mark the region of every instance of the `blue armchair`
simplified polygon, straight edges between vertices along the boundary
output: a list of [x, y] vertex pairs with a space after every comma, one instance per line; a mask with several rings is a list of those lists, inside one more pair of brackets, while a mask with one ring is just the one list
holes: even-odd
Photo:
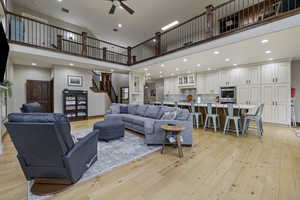
[[8, 121], [5, 125], [17, 151], [17, 157], [20, 163], [25, 176], [27, 180], [32, 180], [38, 178], [45, 178], [62, 179], [67, 180], [73, 183], [77, 182], [83, 174], [97, 159], [97, 131], [92, 132], [85, 137], [81, 139], [75, 144], [72, 138], [70, 126], [67, 118], [63, 114], [43, 113], [28, 114], [22, 113], [13, 113], [8, 116]]

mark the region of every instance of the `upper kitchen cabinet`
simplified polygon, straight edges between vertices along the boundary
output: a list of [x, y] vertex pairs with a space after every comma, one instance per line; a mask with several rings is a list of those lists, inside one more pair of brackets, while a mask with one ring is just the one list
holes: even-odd
[[261, 79], [260, 66], [252, 66], [254, 67], [243, 68], [239, 68], [238, 71], [238, 85], [242, 86], [243, 85], [257, 85], [261, 83]]
[[290, 81], [290, 63], [286, 62], [282, 63], [275, 63], [263, 65], [261, 70], [262, 72], [262, 84], [284, 83], [289, 83]]
[[236, 86], [236, 85], [238, 82], [239, 70], [236, 68], [233, 69], [225, 70], [220, 71], [220, 86], [224, 87], [229, 86]]
[[188, 74], [184, 75], [178, 76], [178, 87], [183, 88], [196, 88], [196, 78], [195, 74]]
[[205, 74], [205, 93], [208, 94], [219, 94], [219, 87], [220, 89], [219, 80], [219, 73], [217, 72], [212, 72]]
[[178, 87], [178, 81], [177, 77], [172, 77], [164, 79], [164, 93], [165, 95], [174, 94], [179, 94], [180, 92], [179, 88]]
[[200, 73], [202, 74], [197, 74], [196, 78], [196, 82], [197, 94], [205, 94], [206, 92], [206, 74], [204, 74]]

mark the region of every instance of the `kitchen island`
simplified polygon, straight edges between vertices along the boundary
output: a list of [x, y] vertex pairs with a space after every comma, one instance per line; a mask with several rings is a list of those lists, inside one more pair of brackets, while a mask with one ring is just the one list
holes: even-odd
[[[225, 123], [226, 117], [226, 113], [228, 105], [226, 104], [212, 103], [213, 111], [213, 113], [218, 113], [220, 116], [221, 129], [223, 130]], [[249, 111], [254, 112], [258, 106], [258, 105], [237, 104], [234, 104], [234, 111], [235, 115], [240, 115], [243, 119], [243, 115], [249, 112]], [[205, 121], [207, 110], [207, 103], [195, 103], [195, 110], [196, 112], [200, 112], [202, 113], [203, 121]], [[191, 111], [191, 106], [192, 104], [188, 102], [178, 102], [178, 107], [183, 108], [185, 108]], [[166, 101], [162, 102], [161, 102], [155, 101], [157, 102], [152, 102], [152, 104], [157, 105], [162, 105], [162, 103], [166, 106], [175, 106], [175, 102]]]

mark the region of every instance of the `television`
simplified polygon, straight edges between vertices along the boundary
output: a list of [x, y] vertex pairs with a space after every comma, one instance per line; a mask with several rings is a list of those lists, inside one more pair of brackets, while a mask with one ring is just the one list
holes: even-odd
[[0, 45], [1, 49], [0, 54], [0, 84], [3, 84], [4, 78], [5, 80], [5, 75], [7, 62], [9, 51], [9, 45], [6, 36], [3, 26], [2, 22], [0, 22]]

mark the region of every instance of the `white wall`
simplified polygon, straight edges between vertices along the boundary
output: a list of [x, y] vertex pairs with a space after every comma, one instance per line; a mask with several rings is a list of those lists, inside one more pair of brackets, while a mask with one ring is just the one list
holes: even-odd
[[13, 77], [12, 82], [13, 84], [12, 89], [12, 93], [13, 95], [11, 101], [12, 99], [12, 112], [20, 112], [19, 108], [23, 105], [22, 104], [26, 103], [26, 81], [29, 80], [37, 80], [50, 81], [51, 79], [51, 69], [47, 68], [44, 68], [36, 66], [25, 66], [15, 65], [13, 69]]
[[123, 87], [129, 87], [129, 74], [112, 73], [112, 84], [119, 99], [120, 99], [120, 88]]
[[294, 61], [292, 62], [291, 75], [291, 81], [292, 79], [291, 86], [292, 88], [296, 88], [297, 92], [296, 99], [296, 107], [295, 105], [296, 113], [296, 118], [297, 122], [300, 122], [300, 61]]
[[[106, 111], [110, 105], [110, 101], [106, 93], [95, 93], [90, 90], [90, 88], [92, 85], [92, 72], [89, 70], [79, 68], [71, 67], [59, 66], [55, 66], [53, 70], [54, 82], [54, 112], [63, 113], [63, 102], [62, 93], [64, 89], [77, 90], [88, 90], [88, 104], [89, 102], [88, 112], [89, 116], [95, 116], [104, 115]], [[67, 81], [67, 75], [82, 76], [83, 78], [83, 86], [81, 87], [68, 86]]]

